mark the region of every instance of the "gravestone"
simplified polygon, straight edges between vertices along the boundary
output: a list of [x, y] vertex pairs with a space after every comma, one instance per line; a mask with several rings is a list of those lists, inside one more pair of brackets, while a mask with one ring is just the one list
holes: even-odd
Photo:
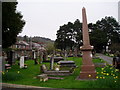
[[118, 55], [118, 56], [113, 58], [113, 65], [116, 69], [120, 69], [120, 55]]
[[74, 57], [78, 57], [76, 56], [78, 55], [77, 48], [74, 48]]
[[50, 59], [50, 69], [53, 70], [54, 60], [54, 54], [53, 54]]
[[34, 63], [37, 64], [38, 64], [39, 55], [39, 51], [40, 50], [36, 51], [36, 58], [34, 59]]
[[90, 44], [89, 36], [88, 29], [87, 21], [86, 12], [85, 8], [83, 6], [82, 12], [82, 16], [83, 20], [82, 18], [83, 22], [82, 27], [83, 41], [83, 46], [81, 47], [80, 48], [83, 54], [82, 57], [82, 63], [80, 75], [78, 78], [78, 80], [87, 80], [85, 79], [89, 80], [92, 79], [96, 79], [96, 73], [94, 64], [93, 64], [91, 55], [92, 53], [91, 52], [93, 48]]
[[[1, 69], [3, 70], [0, 71], [5, 71], [5, 54], [6, 53], [2, 52], [2, 56], [0, 56], [0, 65]], [[1, 66], [2, 66], [3, 67], [1, 67]]]
[[18, 58], [18, 55], [16, 51], [15, 53], [15, 60], [19, 59]]
[[13, 65], [11, 64], [15, 63], [15, 52], [12, 50], [7, 53], [8, 60], [8, 64]]
[[16, 55], [15, 51], [13, 51], [12, 56], [12, 64], [15, 64], [16, 59], [15, 56]]
[[37, 63], [38, 65], [38, 58], [34, 59], [35, 66]]
[[33, 51], [33, 59], [36, 59], [36, 53], [37, 52]]
[[65, 49], [65, 53], [64, 58], [65, 56], [64, 60], [66, 61], [68, 56], [67, 55], [67, 51]]
[[73, 53], [72, 50], [70, 50], [68, 56], [69, 57], [73, 57]]
[[24, 56], [21, 56], [20, 59], [20, 68], [24, 68]]
[[60, 65], [60, 67], [65, 67], [63, 66], [68, 67], [76, 67], [75, 62], [73, 61], [60, 61], [56, 64]]
[[48, 52], [44, 51], [43, 56], [43, 61], [47, 60], [47, 53]]
[[41, 51], [40, 54], [40, 63], [44, 62], [43, 61], [43, 51]]
[[44, 81], [44, 82], [48, 80], [48, 78], [47, 74], [43, 74], [39, 75], [36, 77], [40, 79], [40, 81]]
[[2, 71], [5, 71], [5, 57], [4, 56], [0, 56], [0, 60], [2, 60]]

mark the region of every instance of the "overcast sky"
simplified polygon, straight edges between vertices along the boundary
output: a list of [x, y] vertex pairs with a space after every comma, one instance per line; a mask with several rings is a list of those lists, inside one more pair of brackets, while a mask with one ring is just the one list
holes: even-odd
[[57, 31], [61, 25], [66, 24], [70, 21], [70, 22], [74, 22], [77, 18], [78, 19], [81, 21], [82, 21], [82, 7], [84, 7], [86, 8], [88, 24], [89, 23], [91, 22], [94, 23], [98, 20], [100, 20], [106, 16], [113, 16], [118, 22], [118, 1], [120, 0], [110, 0], [98, 1], [100, 2], [93, 0], [89, 0], [89, 2], [85, 2], [88, 0], [55, 0], [57, 1], [53, 0], [28, 0], [18, 0], [18, 3], [17, 10], [21, 12], [23, 16], [23, 18], [26, 22], [26, 23], [23, 29], [22, 33], [18, 34], [21, 36], [27, 35], [28, 36], [37, 36], [49, 38], [53, 40], [57, 39], [56, 38], [56, 35]]

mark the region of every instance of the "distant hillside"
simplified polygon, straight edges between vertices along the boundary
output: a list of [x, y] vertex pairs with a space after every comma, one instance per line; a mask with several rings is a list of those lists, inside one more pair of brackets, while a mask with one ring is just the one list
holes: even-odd
[[19, 40], [23, 40], [27, 42], [30, 42], [32, 40], [34, 42], [38, 42], [45, 43], [54, 42], [54, 41], [48, 38], [36, 36], [32, 37], [29, 37], [25, 35], [26, 36], [21, 37], [23, 36], [18, 36], [17, 39]]

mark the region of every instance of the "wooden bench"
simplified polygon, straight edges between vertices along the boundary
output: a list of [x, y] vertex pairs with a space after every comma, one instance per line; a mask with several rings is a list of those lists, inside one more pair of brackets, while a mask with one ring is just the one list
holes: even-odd
[[40, 70], [41, 68], [41, 72], [48, 75], [52, 75], [65, 76], [70, 75], [74, 72], [74, 68], [69, 69], [71, 70], [58, 71], [49, 71], [45, 65], [43, 65], [45, 64], [41, 65]]

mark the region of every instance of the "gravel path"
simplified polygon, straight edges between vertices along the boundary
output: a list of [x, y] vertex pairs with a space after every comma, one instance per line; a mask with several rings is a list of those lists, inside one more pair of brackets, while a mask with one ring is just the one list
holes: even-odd
[[112, 63], [113, 58], [108, 56], [102, 55], [104, 54], [97, 53], [98, 56], [109, 64], [113, 64]]

